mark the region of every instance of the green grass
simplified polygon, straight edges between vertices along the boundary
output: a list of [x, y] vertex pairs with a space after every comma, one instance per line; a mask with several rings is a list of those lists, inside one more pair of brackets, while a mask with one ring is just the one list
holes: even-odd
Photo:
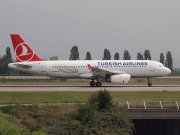
[[[132, 125], [129, 120], [127, 111], [123, 109], [115, 109], [114, 107], [108, 111], [108, 110], [100, 112], [98, 112], [94, 107], [93, 111], [89, 106], [85, 105], [85, 108], [86, 107], [84, 116], [82, 116], [82, 112], [77, 111], [77, 110], [80, 106], [73, 104], [43, 104], [39, 105], [22, 105], [6, 106], [0, 107], [0, 111], [1, 111], [5, 114], [10, 114], [14, 116], [18, 121], [17, 125], [21, 124], [25, 126], [28, 130], [29, 134], [25, 133], [28, 135], [43, 135], [43, 133], [51, 134], [55, 135], [56, 134], [64, 134], [62, 135], [69, 134], [97, 134], [113, 134], [114, 129], [121, 127], [120, 129], [124, 130], [128, 130], [129, 126]], [[85, 122], [83, 118], [89, 119], [89, 117], [94, 119], [90, 121], [92, 122]], [[118, 119], [118, 126], [115, 124], [108, 124], [110, 123], [115, 122], [114, 118]], [[108, 126], [112, 129], [111, 131], [108, 127], [108, 131], [106, 131], [106, 130]], [[112, 128], [109, 126], [114, 126], [113, 125], [117, 127]], [[87, 130], [92, 130], [92, 132], [87, 132]], [[119, 121], [121, 122], [119, 125]], [[108, 121], [111, 120], [112, 118], [112, 121]], [[83, 107], [84, 109], [84, 104]], [[117, 116], [118, 113], [118, 118]]]
[[81, 102], [85, 102], [89, 96], [90, 94], [90, 92], [0, 92], [0, 104], [7, 104], [30, 103], [59, 103], [64, 102], [62, 103], [77, 102], [75, 103]]
[[[88, 92], [84, 90], [85, 91], [79, 92], [70, 92], [72, 91], [64, 92], [0, 92], [0, 104], [20, 104], [27, 103], [31, 104], [42, 103], [80, 103], [85, 102], [89, 99], [90, 95], [94, 92]], [[152, 91], [154, 92], [146, 91], [142, 91], [140, 92], [110, 92], [111, 96], [112, 96], [114, 101], [116, 102], [123, 101], [180, 101], [180, 92], [176, 91]]]
[[180, 76], [180, 72], [173, 72], [169, 75], [172, 76]]
[[178, 91], [140, 91], [138, 92], [111, 92], [111, 96], [112, 95], [114, 100], [117, 101], [180, 101], [180, 92]]
[[[17, 119], [17, 116], [5, 113], [0, 112], [0, 135], [46, 135], [46, 133], [42, 131], [38, 130], [36, 131], [32, 131], [32, 132], [27, 128], [23, 122], [26, 121], [30, 121], [32, 120], [27, 118], [29, 117], [25, 117], [28, 119], [26, 119], [21, 116], [21, 119]], [[20, 114], [22, 113], [20, 112], [19, 112]], [[13, 106], [16, 107], [18, 106]]]
[[23, 126], [17, 122], [15, 116], [9, 115], [10, 114], [5, 114], [0, 112], [0, 134], [7, 135], [19, 135], [24, 132], [25, 132], [27, 133], [27, 129]]
[[[74, 112], [77, 107], [74, 105], [57, 105], [52, 105], [47, 104], [43, 105], [29, 105], [31, 106], [24, 105], [20, 105], [6, 106], [0, 107], [0, 134], [7, 135], [46, 135], [47, 127], [49, 126], [56, 125], [58, 121], [63, 118], [67, 115], [72, 112]], [[46, 125], [50, 123], [52, 124], [50, 125]]]

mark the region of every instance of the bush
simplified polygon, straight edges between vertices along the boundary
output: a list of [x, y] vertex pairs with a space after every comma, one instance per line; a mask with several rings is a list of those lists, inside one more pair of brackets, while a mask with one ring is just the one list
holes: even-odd
[[99, 112], [98, 122], [97, 122], [95, 127], [98, 129], [101, 129], [101, 132], [103, 132], [103, 134], [111, 134], [116, 135], [127, 134], [129, 135], [133, 133], [134, 127], [133, 123], [132, 122], [129, 117], [128, 111], [125, 109], [120, 108], [117, 103], [117, 105], [115, 105], [109, 109], [108, 110]]
[[[111, 135], [109, 134], [118, 135], [123, 135], [127, 134], [130, 135], [132, 134], [134, 129], [134, 125], [133, 124], [129, 118], [128, 111], [119, 107], [117, 103], [117, 105], [114, 105], [109, 109], [103, 111], [95, 111], [94, 108], [95, 110], [94, 106], [93, 106], [88, 103], [87, 103], [79, 107], [79, 115], [76, 120], [76, 117], [67, 117], [62, 120], [61, 121], [58, 125], [54, 126], [54, 128], [51, 128], [50, 132], [47, 134], [65, 134], [70, 135], [68, 134], [79, 135]], [[90, 109], [89, 111], [88, 113], [88, 109]], [[94, 109], [90, 108], [93, 107]]]
[[96, 121], [97, 109], [97, 104], [95, 103], [88, 103], [84, 104], [80, 104], [78, 107], [78, 111], [77, 109], [78, 114], [78, 118], [81, 122], [82, 124], [93, 123]]
[[98, 104], [98, 110], [102, 110], [105, 109], [105, 110], [110, 108], [111, 106], [112, 108], [113, 100], [112, 102], [112, 97], [111, 97], [109, 92], [108, 91], [104, 89], [105, 90], [101, 90], [91, 95], [89, 101], [90, 103], [94, 103], [97, 102]]

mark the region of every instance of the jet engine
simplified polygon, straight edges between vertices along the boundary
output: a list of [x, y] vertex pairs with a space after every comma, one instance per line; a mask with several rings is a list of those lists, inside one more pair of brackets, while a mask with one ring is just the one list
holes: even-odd
[[119, 74], [115, 75], [112, 75], [111, 78], [111, 83], [129, 83], [131, 78], [132, 77], [128, 74]]

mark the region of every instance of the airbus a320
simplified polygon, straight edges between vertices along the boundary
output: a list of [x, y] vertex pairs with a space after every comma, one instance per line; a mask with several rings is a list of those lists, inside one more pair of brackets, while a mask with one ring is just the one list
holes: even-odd
[[34, 75], [39, 75], [51, 77], [62, 78], [80, 78], [92, 80], [90, 82], [90, 86], [96, 86], [98, 87], [102, 86], [102, 82], [109, 82], [118, 84], [125, 83], [129, 83], [131, 78], [147, 78], [148, 82], [148, 86], [152, 86], [151, 78], [156, 77], [160, 77], [169, 75], [172, 71], [159, 62], [151, 60], [62, 60], [48, 61], [44, 60], [37, 55], [31, 48], [23, 39], [19, 34], [10, 34], [14, 50], [16, 57], [16, 62], [8, 64], [8, 67], [14, 69], [25, 72], [30, 73]]

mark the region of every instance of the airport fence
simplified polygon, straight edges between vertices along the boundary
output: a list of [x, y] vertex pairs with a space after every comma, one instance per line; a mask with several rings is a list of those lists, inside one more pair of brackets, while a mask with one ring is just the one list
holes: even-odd
[[179, 109], [179, 107], [180, 101], [118, 101], [119, 105], [124, 108], [131, 109]]

